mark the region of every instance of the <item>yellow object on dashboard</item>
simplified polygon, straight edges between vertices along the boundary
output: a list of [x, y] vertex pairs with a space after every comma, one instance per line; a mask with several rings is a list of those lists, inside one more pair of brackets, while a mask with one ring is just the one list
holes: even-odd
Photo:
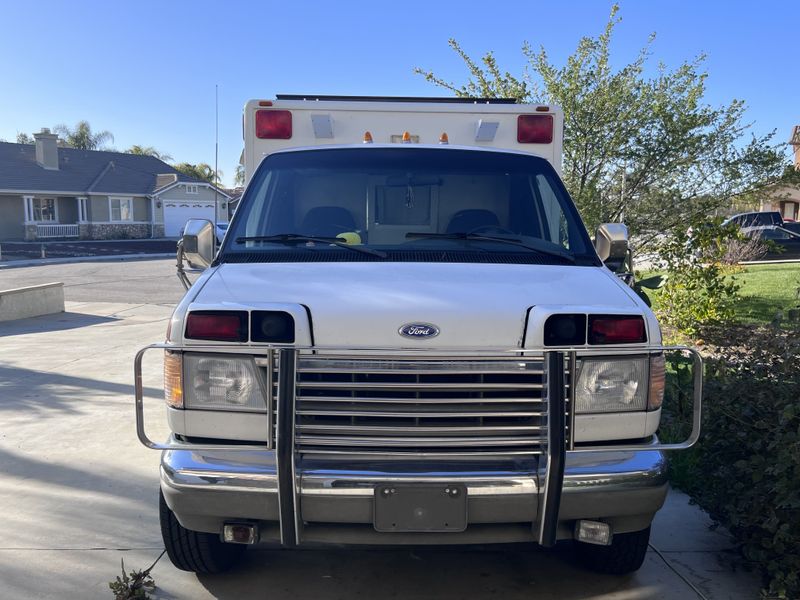
[[337, 235], [336, 238], [344, 240], [345, 244], [352, 245], [362, 245], [362, 239], [358, 232], [350, 232], [345, 232]]

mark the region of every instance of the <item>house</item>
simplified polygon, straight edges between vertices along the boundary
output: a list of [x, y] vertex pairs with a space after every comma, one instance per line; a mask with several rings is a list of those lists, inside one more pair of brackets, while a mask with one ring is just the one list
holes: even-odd
[[[763, 199], [760, 204], [759, 210], [764, 211], [779, 211], [785, 220], [791, 220], [796, 221], [800, 220], [800, 189], [793, 187], [783, 187], [774, 189], [769, 198]], [[794, 165], [796, 169], [800, 170], [800, 126], [795, 126], [789, 142], [793, 148], [794, 158]]]
[[35, 144], [0, 143], [0, 241], [62, 238], [101, 239], [177, 237], [187, 218], [204, 218], [214, 221], [227, 221], [229, 194], [211, 184], [187, 176], [155, 157], [104, 151], [92, 151], [59, 146], [57, 136], [44, 129], [35, 135]]

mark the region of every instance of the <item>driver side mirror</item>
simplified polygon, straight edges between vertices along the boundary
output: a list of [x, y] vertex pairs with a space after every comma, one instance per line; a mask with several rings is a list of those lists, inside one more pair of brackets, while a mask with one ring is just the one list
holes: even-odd
[[616, 273], [622, 268], [627, 258], [629, 250], [627, 227], [622, 223], [608, 223], [600, 225], [597, 229], [595, 239], [595, 248], [600, 258], [611, 271]]
[[210, 221], [203, 219], [191, 219], [186, 222], [182, 239], [183, 255], [191, 268], [203, 270], [207, 268], [212, 263], [215, 252], [215, 233], [214, 226]]

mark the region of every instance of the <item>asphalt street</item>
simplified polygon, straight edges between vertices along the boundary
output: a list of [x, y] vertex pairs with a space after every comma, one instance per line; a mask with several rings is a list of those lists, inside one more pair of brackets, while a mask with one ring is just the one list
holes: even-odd
[[[43, 266], [0, 270], [0, 289], [50, 281], [64, 281], [67, 306], [65, 313], [0, 324], [0, 561], [0, 599], [9, 600], [36, 598], [85, 599], [112, 598], [108, 585], [119, 573], [122, 559], [127, 570], [147, 568], [162, 551], [157, 508], [158, 454], [139, 445], [134, 431], [132, 360], [139, 347], [162, 339], [173, 304], [183, 295], [171, 260]], [[344, 547], [290, 551], [260, 547], [249, 549], [244, 562], [230, 573], [200, 577], [176, 570], [165, 557], [153, 568], [157, 598], [423, 598], [427, 599], [506, 598], [634, 600], [657, 598], [757, 599], [759, 582], [753, 574], [730, 568], [734, 554], [729, 539], [721, 530], [711, 530], [709, 517], [674, 490], [654, 523], [651, 549], [641, 570], [625, 577], [604, 576], [585, 571], [573, 560], [568, 543], [549, 552], [531, 546], [350, 549]], [[150, 437], [164, 438], [162, 367], [155, 352], [145, 363], [144, 382]]]

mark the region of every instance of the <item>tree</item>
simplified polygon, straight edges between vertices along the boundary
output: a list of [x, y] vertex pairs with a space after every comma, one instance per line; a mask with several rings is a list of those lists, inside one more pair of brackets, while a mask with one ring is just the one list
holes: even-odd
[[243, 186], [245, 182], [245, 174], [244, 167], [241, 163], [236, 166], [234, 181], [234, 186]]
[[75, 148], [87, 150], [96, 150], [101, 149], [106, 142], [114, 140], [114, 136], [108, 131], [93, 132], [88, 121], [82, 120], [76, 124], [74, 130], [62, 124], [56, 126], [54, 130], [64, 141], [66, 145]]
[[772, 144], [773, 133], [763, 136], [753, 135], [744, 121], [745, 103], [735, 99], [725, 106], [713, 107], [704, 101], [707, 74], [703, 69], [703, 55], [672, 70], [660, 63], [653, 73], [647, 69], [654, 33], [634, 61], [615, 71], [610, 64], [610, 44], [615, 26], [620, 22], [615, 4], [603, 33], [596, 38], [584, 37], [562, 67], [552, 63], [543, 47], [536, 52], [525, 42], [522, 51], [528, 62], [524, 76], [517, 77], [501, 69], [490, 51], [477, 62], [466, 53], [454, 38], [449, 40], [450, 47], [462, 58], [470, 74], [466, 85], [457, 85], [439, 78], [431, 71], [416, 68], [414, 72], [462, 97], [511, 97], [518, 101], [561, 105], [565, 114], [563, 179], [591, 231], [600, 223], [624, 220], [642, 245], [648, 245], [664, 230], [686, 229], [685, 222], [731, 204], [734, 199], [766, 188], [780, 180], [787, 161], [782, 147]]
[[188, 176], [214, 184], [218, 184], [222, 176], [222, 172], [220, 171], [215, 172], [208, 164], [204, 163], [193, 164], [184, 162], [172, 166], [176, 169]]
[[138, 155], [152, 156], [166, 162], [172, 160], [171, 155], [159, 151], [151, 146], [147, 146], [133, 145], [124, 152], [127, 153]]
[[21, 144], [33, 144], [35, 141], [33, 137], [26, 133], [22, 132], [18, 132], [16, 136], [16, 143]]

